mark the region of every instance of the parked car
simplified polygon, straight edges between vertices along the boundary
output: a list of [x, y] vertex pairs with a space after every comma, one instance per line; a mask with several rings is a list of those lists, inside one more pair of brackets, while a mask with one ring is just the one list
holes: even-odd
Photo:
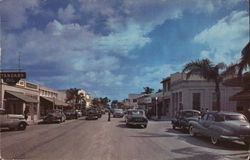
[[117, 118], [123, 118], [124, 114], [123, 110], [121, 109], [114, 109], [113, 116], [115, 118], [119, 117]]
[[145, 128], [147, 127], [148, 121], [147, 116], [146, 118], [145, 111], [143, 110], [128, 110], [127, 115], [125, 117], [125, 121], [127, 126], [132, 126], [130, 125], [137, 126], [143, 126]]
[[78, 117], [77, 111], [73, 109], [67, 109], [69, 110], [64, 110], [64, 114], [65, 114], [67, 120], [73, 119], [77, 119]]
[[86, 115], [86, 120], [93, 119], [98, 119], [99, 115], [99, 114], [96, 108], [89, 108], [88, 110], [87, 108]]
[[66, 117], [63, 111], [58, 109], [54, 109], [56, 110], [52, 110], [48, 111], [47, 117], [46, 115], [43, 119], [43, 121], [46, 123], [52, 123], [56, 122], [60, 123], [65, 121], [66, 119]]
[[28, 125], [28, 124], [24, 118], [24, 116], [23, 115], [11, 114], [6, 114], [5, 110], [3, 109], [1, 109], [0, 112], [0, 128], [8, 128], [12, 130], [25, 130], [27, 125]]
[[225, 112], [219, 111], [221, 112], [211, 112], [205, 113], [203, 117], [200, 120], [196, 121], [191, 121], [190, 124], [189, 132], [191, 136], [194, 136], [198, 134], [201, 135], [205, 136], [210, 137], [212, 144], [216, 144], [220, 141], [224, 140], [233, 141], [237, 140], [238, 141], [242, 141], [247, 145], [249, 146], [250, 138], [250, 125], [248, 121], [244, 115], [239, 113], [231, 112]]
[[186, 130], [187, 129], [188, 131], [189, 127], [190, 124], [188, 123], [191, 121], [198, 121], [199, 118], [201, 118], [201, 112], [197, 110], [188, 109], [186, 110], [182, 110], [177, 113], [174, 119], [172, 119], [172, 128], [175, 129], [176, 129], [176, 127]]
[[77, 117], [82, 117], [82, 111], [80, 110], [76, 110], [77, 114]]

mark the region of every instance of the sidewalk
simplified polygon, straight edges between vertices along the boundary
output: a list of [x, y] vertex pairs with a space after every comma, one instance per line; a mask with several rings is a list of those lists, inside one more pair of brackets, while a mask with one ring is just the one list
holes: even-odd
[[25, 121], [29, 124], [27, 125], [34, 125], [39, 124], [37, 123], [44, 121], [41, 119], [37, 120], [29, 120]]

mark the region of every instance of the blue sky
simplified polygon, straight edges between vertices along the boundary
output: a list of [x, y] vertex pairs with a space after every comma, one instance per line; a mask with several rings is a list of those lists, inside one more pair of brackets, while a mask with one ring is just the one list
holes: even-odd
[[208, 58], [215, 63], [223, 62], [227, 64], [239, 61], [240, 53], [249, 40], [249, 9], [247, 0], [121, 0], [0, 0], [0, 11], [3, 32], [1, 36], [2, 46], [3, 68], [18, 68], [18, 53], [21, 53], [21, 66], [27, 73], [27, 80], [38, 83], [56, 89], [81, 88], [97, 97], [102, 97], [106, 96], [113, 100], [115, 99], [122, 100], [130, 93], [139, 93], [143, 91], [143, 87], [148, 86], [157, 90], [161, 87], [160, 81], [171, 74], [182, 70], [184, 64], [193, 60]]

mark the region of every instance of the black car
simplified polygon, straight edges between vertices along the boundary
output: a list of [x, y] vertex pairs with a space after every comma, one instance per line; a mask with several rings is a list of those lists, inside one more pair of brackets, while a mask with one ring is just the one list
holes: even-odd
[[99, 115], [98, 110], [95, 108], [89, 108], [88, 110], [87, 108], [86, 115], [86, 120], [94, 119], [98, 119]]
[[127, 126], [132, 126], [130, 125], [137, 126], [143, 126], [145, 128], [147, 127], [148, 121], [148, 120], [145, 114], [144, 110], [128, 110], [127, 115], [125, 117], [125, 121]]
[[201, 116], [201, 112], [197, 110], [194, 110], [189, 109], [185, 110], [182, 110], [177, 113], [174, 119], [172, 119], [172, 128], [175, 129], [176, 129], [176, 127], [180, 128], [184, 130], [185, 130], [189, 129], [190, 121], [198, 121], [198, 120]]
[[227, 112], [219, 111], [221, 112], [214, 111], [210, 111], [212, 112], [208, 112], [199, 120], [190, 122], [191, 127], [190, 125], [189, 132], [191, 136], [193, 136], [197, 135], [197, 134], [205, 136], [210, 138], [212, 144], [216, 144], [220, 141], [226, 140], [229, 141], [242, 141], [248, 146], [249, 146], [250, 140], [250, 125], [248, 121], [244, 115], [239, 113], [231, 112]]
[[67, 120], [73, 119], [77, 119], [78, 118], [78, 114], [77, 114], [76, 110], [72, 109], [68, 110], [64, 110], [64, 114], [65, 114]]
[[43, 118], [43, 122], [48, 123], [52, 123], [56, 122], [61, 123], [59, 122], [64, 122], [66, 118], [65, 114], [61, 111], [63, 110], [54, 109], [56, 110], [49, 110], [47, 115]]

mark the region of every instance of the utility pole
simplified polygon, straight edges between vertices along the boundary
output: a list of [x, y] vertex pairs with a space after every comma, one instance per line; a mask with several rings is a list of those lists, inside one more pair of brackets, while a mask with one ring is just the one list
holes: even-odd
[[[4, 38], [3, 31], [3, 22], [7, 22], [3, 20], [1, 16], [0, 18], [0, 39], [1, 37], [0, 42], [0, 74], [3, 70], [3, 44], [4, 40], [3, 36]], [[3, 103], [3, 98], [4, 100], [3, 95], [3, 81], [1, 77], [0, 80], [0, 108], [4, 108]]]

